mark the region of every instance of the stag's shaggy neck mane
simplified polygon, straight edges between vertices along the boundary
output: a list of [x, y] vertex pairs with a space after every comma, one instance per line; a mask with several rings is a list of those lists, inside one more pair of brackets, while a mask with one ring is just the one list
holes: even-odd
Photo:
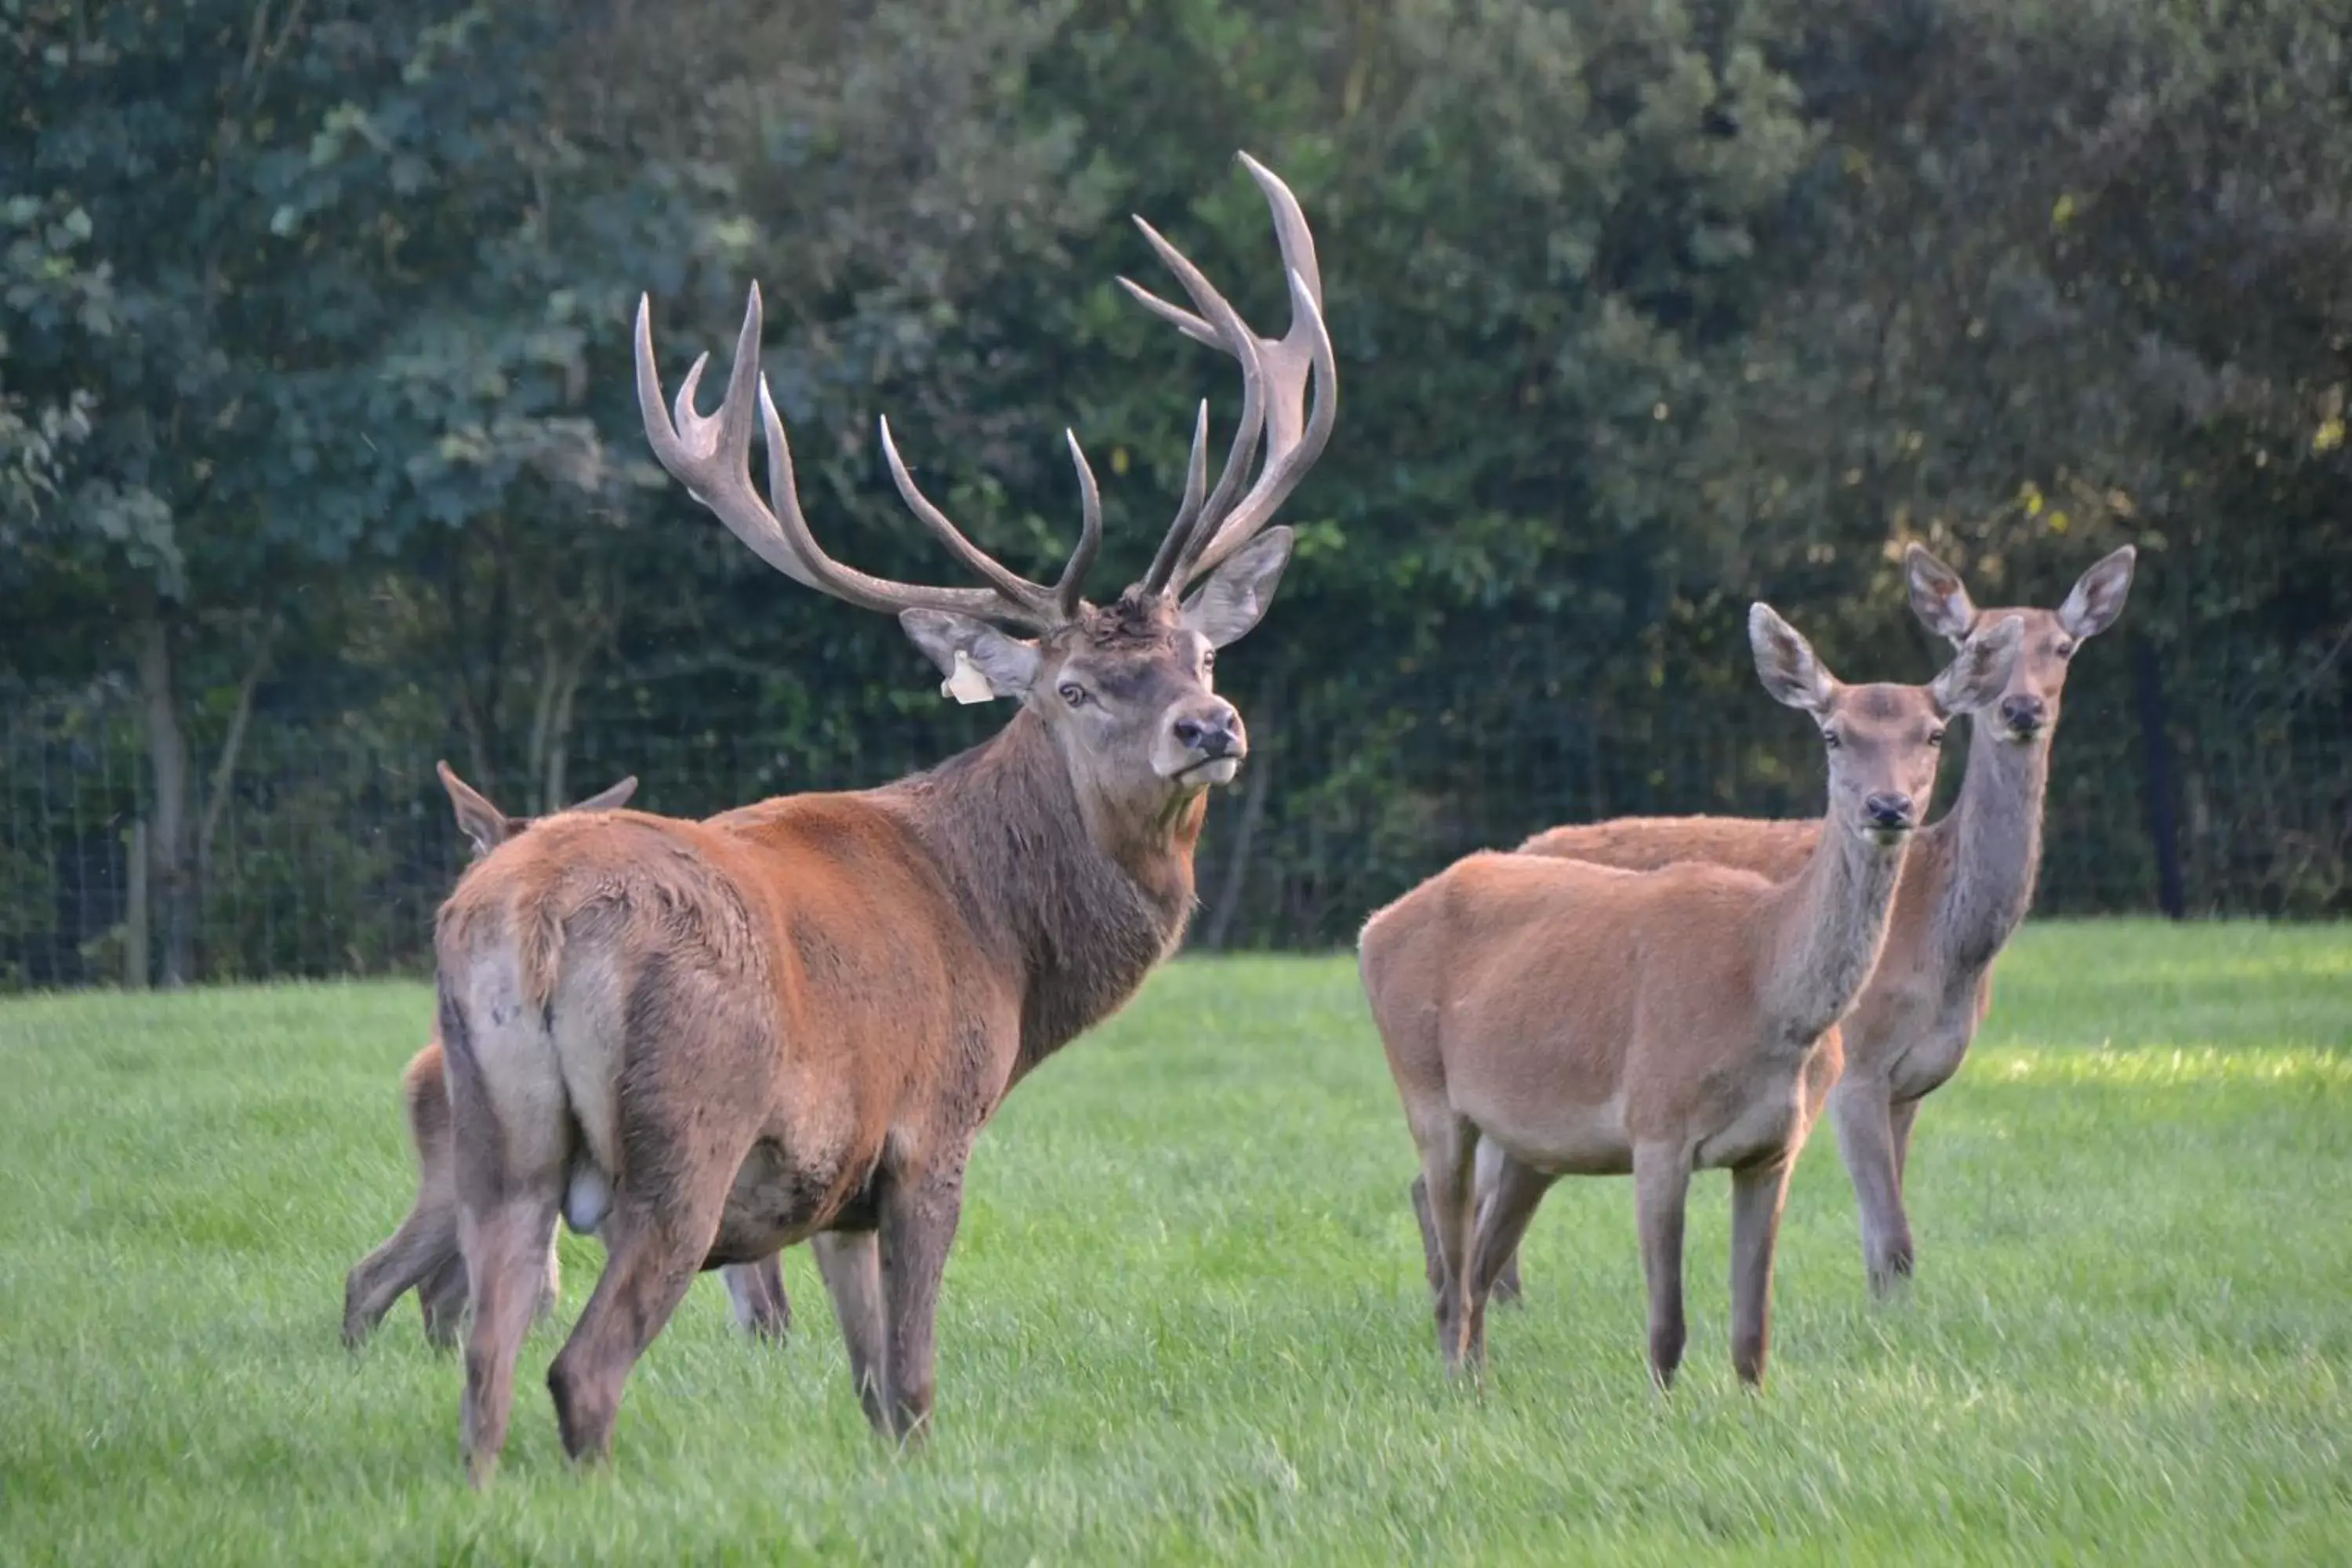
[[1881, 950], [1907, 845], [1879, 845], [1838, 822], [1824, 821], [1812, 855], [1797, 877], [1773, 889], [1772, 917], [1764, 925], [1765, 1005], [1791, 1045], [1805, 1048], [1842, 1016], [1871, 975]]
[[1936, 857], [1944, 891], [1933, 918], [1937, 954], [1958, 979], [1969, 981], [1989, 967], [2030, 911], [2042, 849], [2042, 822], [2048, 781], [2051, 731], [2024, 744], [2000, 739], [1989, 720], [1974, 721], [1962, 788], [1946, 818], [1927, 830], [1915, 854]]
[[1061, 753], [1039, 717], [1025, 709], [992, 740], [882, 791], [936, 856], [971, 926], [1024, 980], [1023, 1038], [1016, 1077], [1123, 1005], [1180, 940], [1194, 903], [1193, 851], [1205, 813], [1205, 794], [1188, 791], [1168, 812], [1129, 821], [1083, 806]]

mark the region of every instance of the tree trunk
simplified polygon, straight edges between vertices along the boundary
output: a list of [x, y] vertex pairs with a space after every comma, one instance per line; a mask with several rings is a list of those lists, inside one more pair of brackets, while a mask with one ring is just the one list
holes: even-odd
[[194, 963], [194, 915], [190, 860], [188, 750], [178, 713], [169, 624], [164, 610], [156, 605], [142, 618], [134, 634], [143, 728], [151, 767], [153, 799], [149, 825], [150, 890], [162, 936], [162, 984], [168, 988], [186, 985], [193, 976]]
[[278, 626], [274, 620], [261, 631], [260, 639], [239, 686], [237, 700], [213, 769], [195, 841], [195, 881], [194, 906], [200, 912], [210, 896], [214, 847], [249, 725], [256, 689], [268, 668]]

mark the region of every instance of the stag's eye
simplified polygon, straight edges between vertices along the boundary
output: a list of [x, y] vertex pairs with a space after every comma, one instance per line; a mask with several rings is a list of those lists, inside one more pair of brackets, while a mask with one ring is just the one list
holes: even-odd
[[2061, 639], [2053, 649], [2054, 656], [2063, 660], [2071, 658], [2078, 645], [2070, 640]]
[[1089, 693], [1082, 687], [1075, 683], [1066, 682], [1059, 686], [1058, 692], [1067, 705], [1074, 709], [1084, 706], [1089, 700]]
[[1842, 744], [1842, 739], [1835, 731], [1825, 730], [1822, 732], [1823, 742], [1826, 748], [1832, 750], [1838, 749]]
[[1208, 648], [1203, 650], [1201, 656], [1201, 667], [1204, 672], [1214, 668], [1216, 661], [1216, 652], [1214, 648]]
[[1927, 738], [1927, 743], [1931, 747], [1939, 747], [1944, 743], [1946, 731], [1939, 729], [1930, 732]]

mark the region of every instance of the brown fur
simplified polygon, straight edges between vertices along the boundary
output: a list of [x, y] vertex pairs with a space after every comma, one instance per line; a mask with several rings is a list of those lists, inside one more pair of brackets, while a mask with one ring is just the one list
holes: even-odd
[[[1915, 1247], [1901, 1194], [1909, 1139], [1920, 1101], [1956, 1074], [1990, 1005], [1992, 965], [2030, 910], [2038, 865], [2049, 760], [2071, 658], [2083, 639], [2107, 628], [2123, 609], [2134, 558], [2127, 546], [2092, 567], [2059, 608], [1976, 608], [1955, 574], [1915, 545], [1907, 564], [1912, 603], [1928, 627], [1957, 643], [2011, 617], [2023, 623], [2023, 641], [1999, 703], [1975, 725], [1963, 785], [1952, 811], [1922, 832], [1903, 869], [1878, 969], [1843, 1022], [1847, 1062], [1830, 1105], [1860, 1209], [1866, 1274], [1873, 1291], [1885, 1294], [1915, 1268]], [[1793, 877], [1819, 839], [1820, 823], [1703, 817], [1629, 819], [1555, 828], [1528, 840], [1521, 851], [1635, 870], [1696, 860], [1740, 868], [1780, 881]], [[1497, 1296], [1518, 1294], [1516, 1256], [1498, 1280]], [[1494, 1171], [1482, 1168], [1481, 1189], [1491, 1186]]]
[[[445, 1080], [443, 1047], [437, 1033], [410, 1061], [402, 1077], [404, 1105], [418, 1171], [417, 1198], [393, 1236], [352, 1268], [347, 1278], [342, 1338], [353, 1349], [363, 1343], [403, 1294], [416, 1290], [428, 1342], [443, 1349], [454, 1344], [467, 1299], [465, 1267], [459, 1246], [450, 1107]], [[777, 1261], [772, 1258], [758, 1265], [729, 1268], [727, 1282], [740, 1326], [761, 1338], [781, 1340], [789, 1331], [792, 1313]], [[531, 826], [530, 820], [509, 816], [468, 786], [444, 763], [438, 768], [462, 828], [480, 850], [493, 847]], [[546, 1258], [546, 1283], [535, 1314], [548, 1316], [561, 1296], [560, 1259], [551, 1246]], [[607, 810], [625, 801], [635, 788], [633, 777], [570, 809], [576, 811]]]
[[[1361, 973], [1423, 1168], [1415, 1200], [1427, 1218], [1440, 1345], [1450, 1366], [1482, 1362], [1486, 1297], [1549, 1184], [1564, 1174], [1633, 1174], [1650, 1310], [1650, 1360], [1658, 1382], [1670, 1384], [1683, 1352], [1682, 1231], [1691, 1171], [1724, 1167], [1733, 1172], [1733, 1361], [1744, 1381], [1760, 1382], [1766, 1363], [1772, 1255], [1788, 1175], [1839, 1068], [1838, 1022], [1875, 963], [1917, 800], [1926, 798], [1946, 716], [1997, 696], [2018, 627], [1966, 652], [1933, 687], [1837, 686], [1798, 637], [1760, 605], [1750, 620], [1761, 674], [1780, 700], [1810, 711], [1833, 737], [1826, 823], [1797, 876], [1780, 884], [1744, 870], [1692, 862], [1638, 872], [1523, 854], [1474, 854], [1371, 917], [1360, 941]], [[1492, 1197], [1473, 1215], [1473, 1163], [1488, 1144], [1499, 1152]]]

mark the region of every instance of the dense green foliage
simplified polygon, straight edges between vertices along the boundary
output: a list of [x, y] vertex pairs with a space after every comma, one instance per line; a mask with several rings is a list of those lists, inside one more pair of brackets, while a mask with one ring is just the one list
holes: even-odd
[[2061, 753], [2060, 903], [2143, 908], [2157, 896], [2147, 797], [2176, 812], [2191, 909], [2343, 910], [2349, 875], [2352, 456], [2344, 440], [2352, 320], [2352, 5], [2344, 0], [1906, 1], [1329, 0], [1277, 7], [1211, 0], [883, 0], [883, 4], [0, 0], [0, 694], [21, 714], [0, 821], [0, 978], [68, 978], [114, 959], [26, 966], [33, 944], [106, 937], [122, 922], [127, 825], [145, 822], [158, 974], [335, 970], [380, 961], [356, 930], [314, 952], [251, 935], [251, 909], [289, 919], [291, 882], [346, 920], [431, 898], [447, 865], [398, 824], [430, 816], [436, 752], [521, 807], [594, 788], [587, 764], [646, 774], [656, 807], [701, 812], [776, 787], [874, 781], [966, 735], [893, 626], [782, 582], [709, 523], [646, 461], [626, 374], [629, 309], [650, 288], [671, 358], [727, 341], [749, 279], [768, 289], [771, 366], [818, 527], [843, 556], [905, 576], [944, 571], [887, 491], [871, 432], [887, 410], [931, 489], [992, 548], [1034, 566], [1076, 526], [1057, 431], [1085, 436], [1111, 490], [1106, 584], [1139, 565], [1173, 502], [1192, 399], [1235, 402], [1225, 367], [1126, 305], [1111, 280], [1150, 260], [1121, 215], [1150, 214], [1264, 320], [1279, 309], [1262, 210], [1229, 159], [1247, 146], [1291, 180], [1319, 230], [1344, 385], [1339, 438], [1290, 510], [1305, 536], [1278, 614], [1229, 667], [1265, 764], [1212, 833], [1214, 940], [1324, 942], [1447, 854], [1565, 817], [1644, 807], [1805, 808], [1811, 788], [1747, 673], [1739, 609], [1769, 595], [1845, 671], [1925, 672], [1893, 572], [1902, 540], [1926, 539], [1993, 602], [2053, 598], [2096, 552], [2135, 540], [2144, 565], [2124, 627], [2084, 661]]
[[[1412, 1145], [1348, 963], [1211, 959], [1171, 965], [1128, 1012], [1023, 1085], [980, 1145], [942, 1306], [940, 1422], [927, 1452], [901, 1461], [868, 1436], [806, 1253], [786, 1258], [801, 1324], [781, 1352], [737, 1339], [715, 1280], [700, 1281], [632, 1380], [610, 1474], [583, 1481], [564, 1467], [540, 1373], [559, 1340], [543, 1331], [527, 1345], [513, 1447], [488, 1499], [466, 1490], [456, 1449], [458, 1363], [429, 1352], [405, 1306], [356, 1360], [337, 1342], [342, 1268], [391, 1228], [413, 1189], [395, 1108], [397, 1070], [426, 1024], [430, 994], [414, 983], [0, 1002], [0, 1179], [14, 1198], [0, 1213], [0, 1509], [10, 1562], [827, 1561], [1123, 1562], [2342, 1562], [2352, 1550], [2352, 1021], [2347, 929], [2096, 922], [2029, 926], [2002, 968], [2000, 998], [1972, 1062], [1924, 1110], [1911, 1178], [1923, 1270], [1902, 1303], [1866, 1305], [1850, 1198], [1826, 1129], [1800, 1163], [1780, 1254], [1772, 1379], [1760, 1397], [1739, 1391], [1727, 1366], [1724, 1179], [1696, 1186], [1689, 1257], [1692, 1355], [1671, 1399], [1651, 1393], [1643, 1363], [1643, 1287], [1626, 1180], [1563, 1182], [1529, 1233], [1528, 1305], [1496, 1319], [1485, 1394], [1447, 1387], [1433, 1347], [1406, 1190]], [[567, 1240], [566, 1319], [586, 1297], [599, 1250]]]

